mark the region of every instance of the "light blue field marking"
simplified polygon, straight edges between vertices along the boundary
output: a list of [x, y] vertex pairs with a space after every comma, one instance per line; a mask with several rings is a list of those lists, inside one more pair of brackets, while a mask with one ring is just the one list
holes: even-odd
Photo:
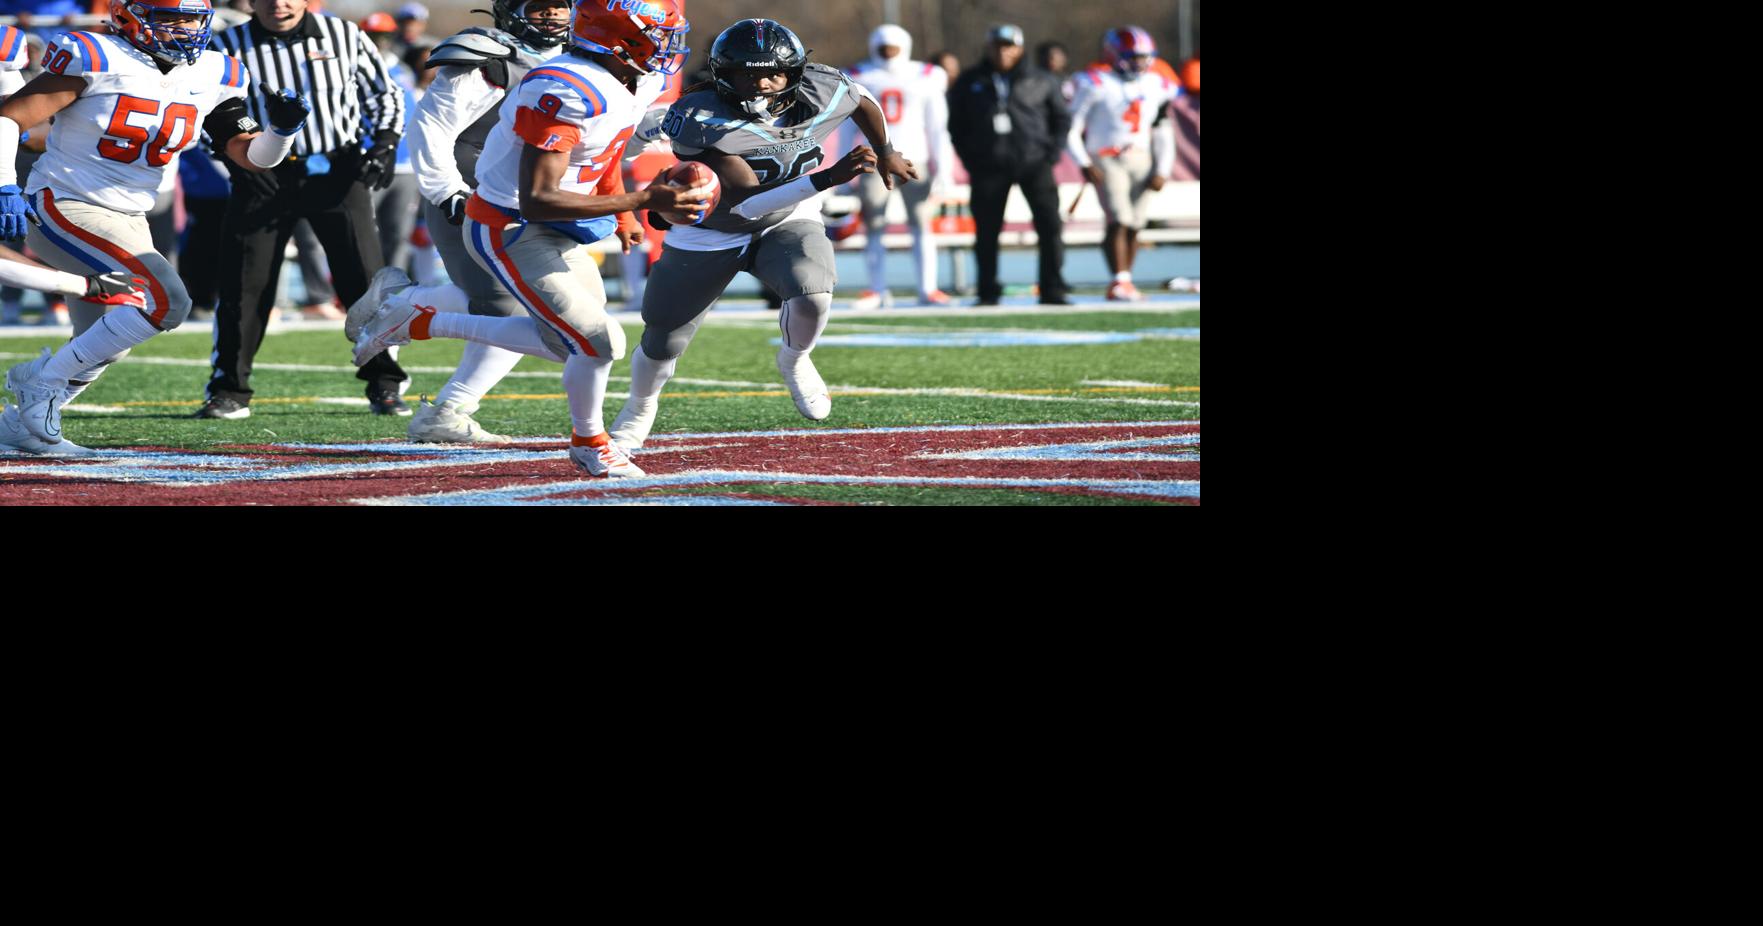
[[1177, 454], [1158, 454], [1154, 453], [1132, 454], [1108, 452], [1114, 450], [1153, 447], [1198, 446], [1201, 442], [1201, 435], [1194, 434], [1136, 440], [1105, 441], [1008, 448], [995, 448], [948, 454], [918, 454], [919, 459], [983, 460], [1029, 460], [1149, 462], [1199, 462], [1202, 456], [1197, 452]]
[[[354, 504], [373, 506], [438, 506], [543, 504], [548, 505], [586, 504], [585, 500], [544, 498], [562, 493], [590, 491], [617, 494], [660, 488], [741, 483], [874, 486], [878, 487], [943, 486], [978, 489], [995, 488], [1022, 489], [1078, 489], [1156, 498], [1200, 498], [1200, 483], [1196, 480], [1138, 480], [847, 476], [744, 471], [703, 471], [587, 484], [580, 480], [536, 486], [395, 498], [355, 499]], [[596, 504], [606, 504], [606, 495], [592, 500]], [[630, 499], [641, 503], [653, 499]]]
[[[1199, 340], [1199, 328], [1155, 328], [1135, 332], [1023, 331], [923, 333], [898, 334], [874, 333], [843, 335], [824, 335], [816, 341], [816, 346], [874, 348], [986, 348], [1036, 346], [1059, 346], [1134, 343], [1147, 340]], [[773, 346], [781, 345], [781, 338], [772, 338]]]

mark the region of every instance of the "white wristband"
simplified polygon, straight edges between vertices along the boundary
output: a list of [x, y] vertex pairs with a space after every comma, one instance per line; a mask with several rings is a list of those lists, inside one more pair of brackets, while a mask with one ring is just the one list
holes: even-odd
[[812, 175], [806, 175], [793, 181], [747, 199], [733, 210], [736, 215], [746, 219], [755, 219], [779, 210], [791, 207], [814, 197], [822, 191], [815, 188]]
[[16, 185], [18, 181], [16, 166], [17, 149], [21, 132], [20, 126], [12, 118], [0, 116], [0, 186]]
[[281, 163], [293, 146], [295, 135], [284, 136], [271, 130], [261, 133], [250, 141], [247, 150], [247, 158], [254, 165], [260, 168], [271, 168]]

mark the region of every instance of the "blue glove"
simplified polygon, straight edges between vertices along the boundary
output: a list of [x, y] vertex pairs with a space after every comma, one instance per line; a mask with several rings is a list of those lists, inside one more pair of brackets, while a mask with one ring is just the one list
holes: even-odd
[[11, 184], [0, 187], [0, 239], [23, 239], [29, 227], [27, 223], [39, 223], [38, 218], [34, 210], [17, 185]]
[[266, 112], [272, 128], [279, 134], [284, 136], [293, 135], [301, 129], [310, 112], [310, 103], [291, 89], [284, 88], [277, 94], [271, 94], [264, 90]]

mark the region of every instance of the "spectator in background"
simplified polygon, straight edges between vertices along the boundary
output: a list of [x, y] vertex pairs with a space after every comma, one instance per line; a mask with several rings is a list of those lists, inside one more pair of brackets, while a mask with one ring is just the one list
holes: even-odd
[[398, 30], [398, 41], [399, 55], [412, 48], [425, 48], [435, 45], [435, 40], [425, 34], [429, 18], [429, 10], [422, 3], [413, 2], [405, 4], [398, 9], [394, 17]]
[[[420, 199], [418, 185], [405, 140], [401, 138], [397, 150], [393, 179], [390, 185], [374, 193], [373, 200], [381, 247], [386, 266], [407, 268], [412, 251], [410, 237], [416, 223]], [[382, 12], [376, 12], [363, 19], [360, 24], [363, 31], [375, 45], [391, 78], [403, 91], [407, 113], [413, 113], [417, 102], [414, 94], [415, 76], [406, 68], [401, 54], [394, 49], [398, 29], [392, 17]], [[411, 46], [408, 51], [426, 51], [421, 46]]]
[[950, 51], [944, 50], [931, 55], [927, 60], [943, 69], [947, 78], [949, 87], [953, 87], [956, 79], [960, 72], [960, 62], [958, 57]]
[[950, 126], [955, 148], [970, 175], [972, 209], [976, 225], [975, 253], [978, 264], [979, 305], [997, 305], [1003, 293], [998, 277], [999, 243], [1010, 187], [1020, 186], [1033, 214], [1040, 255], [1040, 303], [1069, 306], [1068, 289], [1063, 277], [1063, 229], [1053, 168], [1062, 155], [1071, 121], [1057, 78], [1026, 61], [1022, 29], [1006, 24], [990, 31], [985, 60], [960, 75], [949, 94]]
[[1036, 46], [1035, 55], [1037, 64], [1044, 70], [1052, 74], [1062, 82], [1061, 88], [1068, 105], [1074, 95], [1074, 87], [1069, 78], [1069, 51], [1062, 43], [1055, 41], [1047, 41]]
[[1179, 73], [1180, 92], [1171, 108], [1178, 137], [1175, 179], [1200, 181], [1200, 55], [1197, 51], [1194, 56], [1184, 63]]

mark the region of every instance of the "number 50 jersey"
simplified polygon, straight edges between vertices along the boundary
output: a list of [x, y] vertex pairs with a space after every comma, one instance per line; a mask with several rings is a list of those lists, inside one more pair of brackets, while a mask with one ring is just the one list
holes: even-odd
[[204, 50], [194, 65], [179, 65], [163, 75], [152, 58], [116, 36], [76, 31], [59, 35], [43, 54], [44, 71], [84, 80], [85, 85], [74, 102], [55, 116], [46, 151], [31, 171], [27, 194], [50, 188], [58, 198], [84, 202], [127, 214], [143, 214], [151, 209], [166, 169], [176, 163], [177, 154], [193, 145], [203, 132], [204, 119], [225, 100], [245, 97], [250, 79], [242, 63], [218, 51]]

